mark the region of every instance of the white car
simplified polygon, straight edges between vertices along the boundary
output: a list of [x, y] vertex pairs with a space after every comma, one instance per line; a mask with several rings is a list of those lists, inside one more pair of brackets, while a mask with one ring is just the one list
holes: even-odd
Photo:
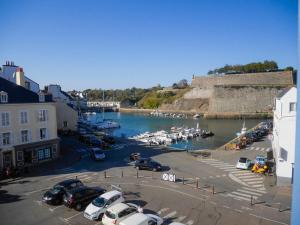
[[242, 169], [245, 170], [249, 169], [250, 166], [252, 161], [250, 159], [243, 157], [241, 157], [238, 161], [236, 165], [237, 170], [238, 169]]
[[105, 158], [105, 153], [99, 148], [91, 148], [90, 150], [91, 156], [93, 159], [98, 160], [104, 160]]
[[130, 216], [139, 212], [142, 212], [143, 210], [142, 208], [134, 204], [130, 203], [119, 203], [107, 209], [104, 215], [103, 214], [102, 223], [105, 225], [117, 225], [122, 221]]
[[155, 215], [151, 214], [150, 214], [137, 213], [133, 215], [120, 222], [120, 225], [160, 225], [163, 223], [163, 219]]
[[84, 212], [84, 217], [91, 220], [96, 220], [101, 219], [105, 212], [109, 207], [114, 205], [125, 201], [125, 200], [121, 192], [114, 190], [105, 193], [93, 200], [87, 207]]

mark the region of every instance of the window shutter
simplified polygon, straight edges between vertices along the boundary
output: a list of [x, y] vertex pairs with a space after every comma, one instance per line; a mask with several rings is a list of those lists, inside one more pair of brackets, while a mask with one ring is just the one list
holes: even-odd
[[0, 146], [4, 145], [3, 144], [3, 135], [4, 134], [0, 133]]
[[12, 132], [10, 132], [10, 145], [14, 145], [14, 137]]
[[50, 133], [47, 127], [46, 130], [46, 139], [49, 139], [50, 138], [50, 134], [48, 133]]
[[41, 129], [37, 128], [36, 133], [36, 140], [39, 141], [40, 139], [40, 130]]
[[19, 135], [17, 135], [17, 141], [16, 139], [17, 143], [15, 144], [22, 144], [22, 130], [21, 132], [20, 130]]
[[48, 110], [45, 110], [45, 114], [46, 120], [47, 122], [49, 118], [48, 114]]
[[32, 134], [31, 130], [28, 130], [28, 138], [29, 142], [32, 142]]

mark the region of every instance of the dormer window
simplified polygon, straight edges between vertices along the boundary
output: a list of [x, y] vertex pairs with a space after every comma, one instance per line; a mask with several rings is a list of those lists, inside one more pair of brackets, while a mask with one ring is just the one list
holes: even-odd
[[8, 96], [6, 92], [2, 91], [0, 93], [0, 97], [1, 103], [7, 103], [8, 101]]
[[45, 94], [41, 92], [39, 94], [39, 102], [45, 102]]

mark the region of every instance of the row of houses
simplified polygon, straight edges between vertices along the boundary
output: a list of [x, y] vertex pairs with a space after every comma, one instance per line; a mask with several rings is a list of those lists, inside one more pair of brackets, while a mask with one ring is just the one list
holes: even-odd
[[60, 153], [60, 140], [58, 136], [59, 131], [77, 131], [78, 112], [76, 102], [72, 97], [62, 90], [59, 85], [47, 85], [44, 90], [40, 89], [39, 84], [26, 77], [23, 68], [17, 66], [12, 62], [6, 62], [0, 69], [0, 169], [11, 167], [17, 168], [20, 167], [28, 167], [57, 158]]

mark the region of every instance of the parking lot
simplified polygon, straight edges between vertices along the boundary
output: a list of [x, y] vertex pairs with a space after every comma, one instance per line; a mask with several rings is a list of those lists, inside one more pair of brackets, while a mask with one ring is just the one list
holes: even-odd
[[[1, 197], [0, 212], [2, 220], [1, 224], [101, 224], [101, 221], [90, 221], [83, 216], [83, 212], [79, 212], [61, 205], [55, 206], [48, 205], [42, 202], [42, 196], [46, 189], [63, 180], [77, 177], [88, 186], [101, 187], [111, 191], [111, 185], [117, 185], [123, 190], [126, 201], [134, 203], [143, 207], [145, 213], [152, 213], [164, 218], [164, 225], [176, 221], [191, 225], [202, 224], [245, 224], [245, 220], [249, 224], [289, 224], [289, 218], [288, 201], [278, 204], [274, 194], [276, 190], [272, 185], [272, 178], [253, 174], [247, 171], [240, 171], [234, 168], [237, 159], [242, 156], [255, 159], [255, 155], [265, 153], [256, 149], [268, 144], [263, 142], [259, 142], [245, 150], [239, 152], [233, 151], [224, 151], [214, 152], [211, 158], [205, 159], [194, 157], [184, 152], [164, 152], [157, 147], [143, 146], [128, 143], [116, 145], [114, 150], [106, 152], [107, 157], [105, 161], [97, 162], [93, 161], [83, 150], [82, 160], [71, 166], [50, 171], [46, 173], [15, 180], [6, 180], [1, 182]], [[128, 157], [131, 152], [139, 152], [145, 157], [151, 157], [163, 165], [165, 169], [160, 172], [138, 171], [128, 164]], [[163, 173], [176, 174], [176, 182], [163, 181], [161, 177]]]

